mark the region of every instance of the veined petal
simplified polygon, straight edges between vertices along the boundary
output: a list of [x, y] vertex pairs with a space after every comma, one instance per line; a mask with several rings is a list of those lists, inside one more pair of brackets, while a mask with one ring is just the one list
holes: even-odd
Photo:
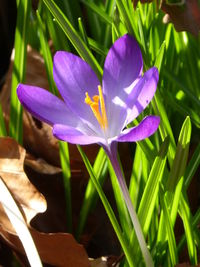
[[159, 75], [158, 71], [156, 67], [152, 67], [152, 68], [145, 72], [144, 75], [139, 81], [135, 87], [129, 95], [126, 101], [126, 105], [128, 114], [127, 116], [127, 120], [124, 126], [125, 126], [136, 118], [146, 107], [150, 102], [152, 99], [154, 95], [156, 90], [159, 77]]
[[106, 141], [101, 138], [96, 136], [92, 136], [86, 135], [80, 131], [73, 127], [66, 126], [66, 125], [57, 124], [53, 126], [53, 135], [58, 139], [74, 144], [86, 145], [96, 143], [103, 143]]
[[55, 54], [54, 58], [53, 73], [55, 82], [58, 88], [58, 89], [64, 100], [70, 108], [75, 113], [89, 123], [91, 128], [99, 128], [98, 122], [96, 120], [93, 113], [90, 108], [85, 102], [85, 93], [87, 92], [91, 97], [98, 94], [98, 86], [100, 83], [96, 75], [90, 66], [84, 60], [79, 57], [68, 52], [59, 51]]
[[102, 80], [103, 88], [103, 92], [105, 96], [107, 114], [109, 127], [112, 128], [113, 116], [114, 115], [117, 124], [123, 121], [118, 121], [120, 120], [120, 116], [121, 105], [113, 104], [115, 100], [120, 99], [120, 101], [124, 102], [128, 96], [129, 90], [133, 88], [136, 79], [141, 75], [143, 66], [142, 55], [139, 46], [134, 38], [127, 34], [117, 40], [110, 49], [106, 58], [104, 66], [103, 81]]
[[135, 127], [128, 129], [124, 130], [121, 134], [121, 135], [117, 137], [114, 141], [121, 142], [133, 142], [140, 141], [150, 136], [155, 133], [155, 132], [158, 128], [160, 122], [160, 118], [157, 116], [147, 116], [147, 117], [143, 119], [141, 123]]
[[78, 122], [77, 116], [70, 111], [67, 107], [64, 101], [60, 100], [60, 99], [49, 92], [39, 87], [26, 85], [22, 84], [19, 84], [17, 88], [17, 94], [20, 101], [23, 106], [35, 117], [51, 125], [56, 124], [65, 124], [76, 127]]

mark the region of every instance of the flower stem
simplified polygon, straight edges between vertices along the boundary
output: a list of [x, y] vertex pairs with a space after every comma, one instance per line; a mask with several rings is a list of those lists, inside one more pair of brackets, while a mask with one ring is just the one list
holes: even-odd
[[137, 237], [141, 250], [146, 266], [151, 267], [155, 266], [154, 265], [151, 255], [147, 247], [142, 230], [136, 213], [133, 206], [130, 198], [128, 189], [121, 170], [117, 157], [117, 146], [116, 144], [112, 144], [112, 148], [111, 146], [109, 150], [108, 147], [104, 148], [109, 158], [114, 170], [120, 186], [125, 202], [131, 218], [134, 228]]

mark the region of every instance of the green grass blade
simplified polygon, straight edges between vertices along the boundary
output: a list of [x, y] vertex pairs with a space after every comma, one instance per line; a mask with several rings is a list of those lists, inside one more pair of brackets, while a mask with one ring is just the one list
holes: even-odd
[[67, 224], [67, 230], [68, 232], [72, 232], [72, 214], [71, 195], [71, 178], [70, 161], [68, 145], [66, 142], [59, 141], [59, 149], [60, 159], [62, 170], [64, 185], [65, 194], [66, 206]]
[[161, 71], [162, 63], [163, 63], [164, 55], [166, 47], [166, 41], [163, 41], [163, 42], [156, 57], [155, 64], [154, 64], [157, 68], [159, 72]]
[[55, 0], [55, 2], [63, 12], [68, 18], [70, 22], [73, 26], [73, 27], [77, 28], [78, 24], [77, 23], [78, 17], [82, 16], [81, 15], [81, 12], [80, 5], [78, 0], [73, 0], [73, 5], [70, 0], [66, 0], [62, 1], [58, 0]]
[[[175, 149], [176, 147], [174, 138], [172, 130], [170, 124], [168, 116], [164, 106], [162, 102], [160, 93], [157, 89], [157, 91], [152, 102], [152, 105], [155, 113], [161, 117], [161, 121], [159, 129], [163, 141], [166, 137], [167, 136], [169, 136], [170, 140], [168, 155], [168, 159], [171, 166], [175, 155]], [[160, 72], [163, 60], [165, 48], [165, 42], [163, 42], [156, 58], [155, 65], [158, 68], [159, 72]]]
[[153, 165], [150, 172], [149, 177], [146, 184], [139, 207], [138, 212], [138, 216], [145, 236], [147, 235], [152, 217], [158, 195], [159, 187], [159, 183], [162, 179], [166, 162], [166, 156], [169, 142], [167, 138], [162, 145], [160, 149], [159, 155], [155, 158]]
[[179, 81], [179, 80], [175, 75], [165, 68], [163, 72], [164, 76], [165, 77], [171, 81], [172, 82], [185, 93], [185, 94], [192, 102], [192, 103], [196, 104], [199, 109], [200, 107], [200, 101], [192, 91], [191, 89], [187, 88], [185, 84], [182, 83], [184, 82]]
[[22, 107], [17, 97], [16, 90], [18, 84], [24, 82], [25, 78], [26, 62], [27, 46], [28, 30], [30, 11], [30, 4], [31, 6], [30, 0], [20, 0], [18, 5], [18, 9], [17, 22], [15, 36], [15, 52], [13, 69], [12, 76], [11, 95], [10, 112], [9, 135], [17, 140], [22, 145], [23, 132], [22, 127]]
[[[72, 217], [71, 196], [71, 178], [70, 163], [68, 145], [66, 142], [61, 142], [60, 140], [59, 145], [59, 151], [62, 170], [64, 184], [65, 194], [66, 204], [67, 226], [67, 230], [68, 232], [72, 232]], [[50, 91], [55, 95], [59, 95], [53, 79], [53, 65], [51, 53], [46, 36], [46, 34], [44, 31], [44, 26], [41, 19], [39, 12], [37, 10], [37, 16], [39, 27], [38, 29], [39, 31], [40, 38], [41, 48], [45, 64], [48, 79]]]
[[36, 11], [37, 18], [39, 26], [38, 28], [40, 41], [41, 49], [44, 60], [47, 76], [49, 84], [50, 90], [54, 95], [58, 95], [57, 89], [53, 78], [53, 65], [51, 52], [49, 47], [43, 23], [41, 19], [40, 15], [38, 11]]
[[129, 11], [128, 6], [125, 1], [121, 0], [116, 0], [116, 2], [119, 12], [121, 16], [121, 18], [125, 26], [128, 33], [136, 37], [136, 39], [140, 42], [139, 36], [137, 28], [137, 24], [134, 24], [134, 20], [133, 20]]
[[88, 40], [86, 32], [82, 19], [79, 17], [78, 20], [79, 31], [83, 40], [87, 46], [88, 48], [89, 44], [88, 46]]
[[82, 3], [88, 7], [100, 17], [106, 24], [110, 24], [111, 26], [112, 22], [112, 17], [111, 19], [109, 15], [107, 15], [107, 13], [105, 11], [94, 3], [93, 2], [89, 2], [85, 0], [81, 0]]
[[132, 231], [132, 225], [128, 210], [122, 193], [114, 170], [111, 163], [110, 162], [108, 158], [109, 163], [108, 168], [109, 166], [109, 170], [111, 181], [114, 194], [117, 208], [118, 210], [118, 214], [119, 216], [122, 229], [124, 232], [127, 239], [128, 241], [129, 239], [130, 234]]
[[129, 245], [126, 240], [121, 230], [113, 211], [101, 187], [98, 181], [95, 176], [94, 172], [90, 163], [88, 159], [80, 146], [77, 146], [85, 165], [87, 169], [94, 186], [95, 186], [96, 189], [102, 202], [107, 214], [118, 238], [130, 267], [134, 267], [134, 260], [132, 256], [131, 249], [130, 251]]
[[137, 210], [139, 202], [140, 190], [141, 186], [142, 174], [142, 154], [141, 156], [142, 151], [140, 148], [140, 147], [137, 143], [136, 148], [135, 155], [133, 163], [131, 175], [129, 189], [130, 197], [134, 206], [135, 210]]
[[195, 150], [195, 151], [191, 159], [192, 160], [190, 160], [185, 172], [185, 184], [186, 190], [190, 184], [191, 181], [195, 173], [198, 168], [198, 167], [200, 164], [200, 143], [199, 143]]
[[[87, 186], [82, 204], [81, 210], [80, 212], [78, 226], [76, 232], [76, 238], [79, 240], [81, 234], [84, 228], [87, 218], [88, 215], [95, 206], [96, 208], [96, 204], [98, 197], [98, 195], [96, 190], [91, 179], [90, 179]], [[106, 177], [107, 172], [108, 168], [107, 163], [107, 157], [103, 149], [101, 148], [95, 160], [95, 162], [93, 168], [96, 178], [101, 186], [102, 186]]]
[[49, 34], [53, 42], [54, 47], [56, 51], [60, 50], [69, 51], [71, 50], [69, 45], [67, 37], [62, 30], [55, 20], [54, 20], [52, 15], [46, 6], [43, 7], [45, 15], [44, 18], [48, 21], [47, 26]]
[[138, 12], [136, 13], [135, 11], [135, 15], [137, 15], [138, 21], [138, 27], [141, 43], [141, 44], [143, 48], [144, 53], [142, 54], [146, 55], [146, 42], [143, 29], [141, 20], [140, 13]]
[[88, 39], [89, 47], [94, 51], [105, 58], [108, 52], [108, 49], [103, 46], [91, 38], [88, 37]]
[[[198, 225], [200, 221], [200, 208], [199, 208], [192, 219], [191, 218], [192, 222], [192, 227], [194, 232], [194, 229], [198, 231], [200, 231], [196, 228], [198, 228]], [[179, 240], [178, 248], [178, 252], [182, 252], [181, 251], [183, 248], [185, 244], [186, 240], [186, 236], [184, 233], [183, 235], [180, 241]], [[198, 246], [200, 249], [200, 242], [198, 242]], [[195, 239], [196, 241], [196, 238]]]
[[191, 137], [191, 122], [189, 117], [187, 117], [184, 122], [181, 129], [178, 141], [177, 150], [176, 148], [176, 153], [172, 168], [170, 172], [169, 177], [167, 183], [167, 189], [170, 191], [174, 191], [178, 182], [183, 175], [186, 167], [188, 156], [190, 139]]
[[67, 18], [55, 3], [53, 0], [43, 0], [46, 5], [55, 18], [58, 23], [75, 48], [79, 54], [92, 68], [96, 73], [100, 80], [101, 80], [102, 74], [103, 73], [102, 69], [86, 45], [70, 22]]
[[[155, 158], [157, 154], [157, 150], [156, 148], [149, 138], [145, 138], [147, 139], [142, 140], [139, 142], [136, 143], [140, 146], [140, 147], [148, 159], [151, 165], [153, 163], [154, 159]], [[133, 122], [128, 125], [128, 128], [133, 127], [138, 125], [139, 123], [137, 119], [136, 118]]]
[[173, 228], [169, 212], [167, 206], [166, 200], [165, 198], [163, 189], [162, 189], [160, 185], [160, 199], [161, 207], [163, 211], [163, 218], [165, 222], [165, 227], [167, 235], [169, 251], [171, 262], [173, 267], [174, 266], [178, 263], [178, 256], [175, 237], [173, 230]]
[[0, 103], [0, 137], [7, 136], [7, 132], [6, 128], [3, 114], [2, 106]]
[[197, 252], [195, 242], [193, 227], [191, 222], [192, 214], [191, 214], [189, 205], [187, 199], [183, 194], [180, 199], [179, 209], [179, 213], [183, 221], [184, 228], [187, 241], [188, 252], [190, 260], [192, 265], [197, 265], [198, 262], [197, 257]]

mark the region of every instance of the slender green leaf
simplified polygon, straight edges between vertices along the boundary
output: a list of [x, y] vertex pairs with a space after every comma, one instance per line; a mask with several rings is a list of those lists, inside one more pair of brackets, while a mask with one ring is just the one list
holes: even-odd
[[188, 188], [188, 186], [189, 186], [192, 179], [197, 169], [200, 164], [200, 142], [199, 144], [196, 148], [194, 153], [186, 169], [185, 174], [185, 187]]
[[77, 32], [71, 24], [67, 18], [55, 3], [53, 0], [43, 0], [46, 5], [55, 18], [58, 23], [73, 45], [79, 54], [93, 69], [96, 73], [100, 80], [101, 80], [102, 74], [103, 72], [100, 66], [86, 45]]
[[107, 14], [103, 9], [96, 5], [94, 4], [96, 3], [85, 1], [87, 0], [81, 0], [82, 4], [83, 2], [85, 6], [86, 5], [93, 11], [106, 23], [111, 25], [112, 24], [112, 20], [108, 14], [107, 16]]
[[78, 24], [80, 33], [83, 40], [87, 46], [88, 48], [88, 40], [85, 28], [83, 24], [83, 22], [81, 18], [79, 16], [78, 20]]
[[131, 267], [135, 266], [134, 265], [134, 259], [132, 258], [132, 254], [129, 245], [126, 240], [121, 230], [113, 211], [101, 187], [98, 181], [95, 176], [94, 172], [90, 163], [88, 159], [83, 151], [80, 146], [77, 146], [83, 160], [87, 169], [94, 186], [95, 186], [96, 189], [103, 204], [107, 214], [118, 238], [124, 252], [127, 260], [130, 266]]
[[50, 12], [46, 6], [44, 6], [44, 11], [45, 15], [44, 19], [45, 19], [48, 21], [47, 26], [49, 34], [53, 42], [54, 47], [57, 52], [59, 50], [70, 51], [70, 48], [67, 37], [62, 30], [55, 20]]
[[151, 171], [149, 175], [141, 201], [139, 206], [138, 213], [139, 219], [145, 236], [147, 235], [152, 217], [155, 206], [156, 200], [158, 196], [158, 192], [159, 188], [158, 186], [160, 181], [161, 181], [163, 175], [166, 162], [166, 156], [168, 148], [168, 144], [169, 142], [167, 138], [162, 145], [160, 149], [159, 155], [155, 158]]
[[190, 140], [191, 136], [191, 122], [189, 117], [187, 117], [184, 122], [182, 126], [178, 141], [175, 158], [169, 176], [167, 183], [167, 187], [169, 191], [174, 191], [175, 188], [178, 182], [183, 175], [185, 170], [188, 157], [189, 147]]
[[[200, 208], [198, 208], [198, 209], [194, 216], [191, 220], [192, 220], [192, 224], [193, 232], [194, 232], [196, 231], [194, 230], [199, 231], [198, 229], [198, 225], [200, 221]], [[186, 237], [185, 233], [184, 233], [180, 241], [179, 240], [178, 248], [178, 252], [182, 252], [180, 251], [182, 250], [184, 246], [186, 241]], [[198, 242], [198, 246], [200, 249], [200, 242]], [[195, 234], [195, 240], [197, 239]]]
[[89, 47], [93, 50], [99, 54], [103, 56], [103, 58], [105, 58], [108, 52], [108, 49], [104, 47], [100, 44], [91, 38], [88, 37]]
[[73, 5], [72, 2], [70, 0], [66, 0], [62, 1], [58, 0], [55, 0], [55, 2], [63, 12], [68, 18], [71, 24], [76, 28], [78, 26], [77, 21], [79, 16], [80, 18], [81, 14], [80, 4], [78, 0], [73, 0]]
[[44, 26], [41, 19], [40, 15], [38, 11], [36, 11], [39, 26], [38, 29], [40, 37], [40, 42], [42, 50], [42, 52], [45, 64], [46, 71], [50, 88], [51, 92], [55, 95], [58, 95], [57, 89], [55, 85], [55, 83], [53, 77], [53, 68], [52, 57], [51, 52], [49, 47], [48, 42], [46, 38], [46, 34], [44, 30]]
[[159, 72], [161, 71], [161, 67], [163, 62], [165, 50], [166, 48], [166, 41], [163, 41], [163, 42], [156, 57], [155, 64], [154, 64], [157, 68]]
[[13, 69], [12, 76], [11, 95], [11, 99], [9, 131], [9, 135], [14, 138], [20, 143], [22, 143], [23, 134], [22, 133], [22, 107], [17, 97], [16, 90], [18, 84], [24, 82], [25, 78], [26, 62], [27, 47], [28, 29], [29, 20], [30, 12], [30, 0], [20, 0], [18, 4], [18, 8], [17, 21], [15, 36], [15, 52]]
[[0, 135], [1, 137], [6, 136], [7, 136], [7, 132], [4, 119], [2, 108], [2, 106], [0, 103]]
[[129, 189], [130, 196], [135, 210], [137, 210], [140, 198], [139, 200], [139, 198], [141, 185], [142, 173], [142, 154], [141, 156], [142, 151], [139, 145], [137, 144], [136, 146], [135, 155], [133, 163], [131, 175]]
[[[76, 238], [79, 239], [82, 232], [84, 228], [86, 221], [88, 215], [91, 210], [96, 207], [97, 197], [98, 199], [98, 194], [95, 188], [91, 179], [90, 179], [87, 186], [82, 204], [81, 210], [80, 212], [78, 226], [76, 232]], [[95, 160], [94, 166], [93, 167], [94, 173], [100, 185], [102, 186], [106, 177], [107, 172], [108, 168], [107, 163], [107, 157], [105, 154], [104, 150], [101, 148]]]
[[175, 266], [178, 262], [178, 256], [175, 237], [173, 230], [173, 228], [171, 220], [167, 206], [166, 201], [164, 194], [164, 192], [162, 188], [160, 186], [160, 199], [161, 207], [163, 211], [163, 217], [165, 222], [165, 226], [167, 235], [169, 249], [170, 257], [172, 265], [173, 266]]
[[[162, 140], [164, 140], [168, 135], [170, 138], [170, 142], [169, 146], [168, 157], [170, 165], [172, 165], [173, 160], [175, 155], [175, 147], [176, 147], [174, 138], [172, 130], [170, 124], [168, 116], [164, 106], [162, 102], [160, 93], [157, 89], [157, 91], [152, 102], [152, 105], [155, 113], [161, 117], [161, 121], [159, 129], [161, 134]], [[162, 45], [161, 45], [160, 49], [156, 58], [155, 65], [158, 69], [160, 71], [163, 60], [165, 48], [165, 44], [164, 41]]]
[[184, 228], [187, 241], [187, 244], [190, 261], [191, 261], [192, 265], [197, 265], [198, 262], [197, 257], [197, 252], [195, 242], [193, 227], [191, 221], [192, 216], [190, 210], [190, 206], [189, 208], [188, 202], [185, 198], [183, 194], [180, 199], [179, 209], [179, 213], [183, 221]]
[[109, 160], [109, 170], [112, 186], [114, 194], [119, 216], [122, 228], [124, 232], [127, 239], [128, 241], [131, 231], [132, 233], [132, 225], [128, 210], [126, 204], [124, 200], [124, 197], [121, 191], [122, 191], [118, 182], [118, 178], [117, 178], [114, 170]]
[[140, 40], [138, 34], [137, 25], [132, 18], [130, 13], [129, 11], [128, 4], [127, 6], [126, 1], [120, 0], [116, 0], [116, 2], [120, 15], [121, 13], [121, 18], [128, 32], [129, 33], [134, 36], [136, 36], [136, 38], [139, 42]]
[[72, 214], [71, 195], [71, 175], [70, 164], [69, 151], [67, 142], [65, 142], [59, 141], [59, 148], [60, 160], [62, 169], [64, 185], [65, 195], [66, 205], [67, 223], [67, 228], [68, 232], [72, 232]]

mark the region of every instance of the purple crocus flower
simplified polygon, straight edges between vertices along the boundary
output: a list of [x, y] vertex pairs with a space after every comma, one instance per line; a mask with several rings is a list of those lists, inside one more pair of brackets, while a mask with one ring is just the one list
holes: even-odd
[[150, 102], [156, 90], [158, 79], [158, 70], [154, 67], [150, 69], [142, 75], [143, 63], [140, 49], [136, 41], [129, 35], [125, 35], [116, 41], [109, 51], [105, 61], [102, 83], [102, 90], [100, 85], [101, 83], [94, 72], [88, 64], [78, 56], [67, 52], [59, 51], [55, 54], [54, 59], [53, 73], [55, 82], [63, 100], [62, 100], [45, 90], [38, 87], [20, 84], [17, 89], [18, 98], [24, 107], [35, 117], [53, 126], [53, 135], [59, 139], [71, 143], [83, 145], [98, 143], [108, 148], [110, 147], [112, 142], [129, 142], [138, 141], [148, 137], [154, 133], [157, 129], [159, 124], [159, 117], [153, 116], [147, 116], [138, 126], [129, 129], [125, 129], [126, 125], [138, 116]]
[[142, 140], [153, 134], [158, 128], [160, 121], [159, 117], [155, 116], [147, 116], [135, 127], [127, 129], [126, 126], [138, 116], [146, 107], [154, 96], [158, 81], [158, 71], [154, 66], [142, 75], [143, 67], [142, 55], [139, 47], [134, 38], [127, 34], [117, 40], [110, 49], [105, 61], [102, 81], [102, 85], [94, 72], [88, 64], [79, 57], [68, 52], [58, 51], [54, 57], [53, 73], [55, 82], [63, 100], [43, 89], [38, 87], [20, 84], [17, 89], [18, 98], [24, 107], [35, 117], [53, 126], [53, 135], [57, 138], [75, 144], [85, 145], [95, 143], [102, 145], [108, 156], [114, 169], [130, 215], [140, 246], [145, 261], [147, 266], [153, 266], [153, 262], [150, 254], [147, 248], [137, 216], [131, 202], [128, 190], [119, 164], [117, 158], [117, 142], [133, 142]]

